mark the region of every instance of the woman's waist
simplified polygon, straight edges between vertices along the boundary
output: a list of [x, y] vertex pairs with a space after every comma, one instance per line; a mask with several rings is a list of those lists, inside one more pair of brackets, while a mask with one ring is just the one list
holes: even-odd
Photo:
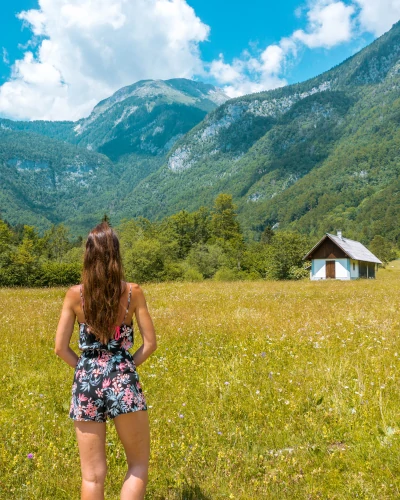
[[118, 347], [107, 348], [106, 346], [102, 347], [94, 346], [83, 346], [85, 347], [80, 347], [81, 357], [92, 358], [98, 358], [106, 360], [117, 357], [122, 358], [132, 359], [131, 353], [124, 348], [121, 347], [117, 348]]
[[98, 349], [99, 350], [86, 350], [81, 353], [76, 368], [78, 372], [83, 370], [83, 373], [87, 374], [106, 375], [114, 372], [127, 373], [136, 371], [136, 366], [133, 357], [130, 352], [124, 351], [113, 353], [112, 352]]

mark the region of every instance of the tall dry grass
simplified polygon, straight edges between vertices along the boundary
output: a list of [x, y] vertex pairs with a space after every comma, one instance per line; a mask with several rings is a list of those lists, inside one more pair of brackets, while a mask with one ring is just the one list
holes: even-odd
[[[391, 499], [400, 497], [399, 461], [400, 405], [398, 382], [400, 352], [399, 329], [400, 265], [396, 263], [379, 272], [377, 281], [331, 282], [235, 282], [170, 283], [143, 286], [157, 331], [159, 348], [149, 360], [138, 369], [147, 399], [151, 423], [152, 447], [148, 499], [351, 499]], [[0, 452], [1, 460], [0, 499], [79, 499], [80, 469], [72, 422], [68, 418], [72, 370], [53, 354], [53, 339], [65, 290], [2, 289], [0, 293], [0, 355], [2, 362], [0, 410], [1, 435]], [[112, 423], [108, 427], [107, 450], [109, 466], [105, 498], [117, 500], [125, 469], [123, 453]], [[78, 344], [75, 331], [73, 345]]]

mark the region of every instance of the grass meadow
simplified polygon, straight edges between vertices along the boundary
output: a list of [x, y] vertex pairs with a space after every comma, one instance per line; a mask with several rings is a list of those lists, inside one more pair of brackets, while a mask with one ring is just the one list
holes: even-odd
[[[399, 379], [400, 351], [400, 261], [379, 272], [377, 280], [345, 282], [217, 282], [153, 284], [143, 286], [157, 331], [159, 349], [138, 370], [149, 407], [152, 443], [148, 500], [265, 499], [400, 499], [400, 402]], [[80, 484], [79, 458], [72, 422], [68, 417], [73, 370], [55, 356], [53, 349], [54, 336], [65, 289], [0, 289], [0, 354], [2, 367], [0, 409], [0, 499], [78, 499]], [[117, 499], [125, 472], [123, 451], [111, 422], [108, 426], [107, 448], [109, 471], [106, 486], [106, 499]], [[139, 345], [140, 336], [137, 329], [135, 347]], [[72, 344], [77, 347], [77, 329]]]

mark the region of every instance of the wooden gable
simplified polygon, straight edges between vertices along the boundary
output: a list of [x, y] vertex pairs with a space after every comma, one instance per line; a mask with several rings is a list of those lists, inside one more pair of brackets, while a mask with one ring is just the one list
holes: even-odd
[[308, 259], [329, 259], [344, 258], [348, 258], [348, 255], [329, 238], [325, 237], [307, 256]]

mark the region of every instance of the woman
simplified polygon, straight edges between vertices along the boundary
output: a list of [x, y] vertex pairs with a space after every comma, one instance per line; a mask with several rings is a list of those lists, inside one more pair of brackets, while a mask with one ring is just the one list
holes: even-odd
[[[91, 231], [86, 242], [82, 280], [82, 285], [71, 287], [66, 294], [56, 334], [55, 349], [56, 354], [75, 369], [70, 414], [75, 426], [81, 463], [82, 479], [82, 500], [104, 499], [104, 483], [107, 469], [105, 448], [106, 418], [114, 419], [117, 432], [125, 449], [128, 469], [121, 492], [121, 500], [143, 499], [147, 483], [150, 440], [147, 407], [136, 370], [156, 349], [156, 338], [153, 325], [142, 290], [138, 285], [124, 282], [118, 238], [108, 224], [103, 222]], [[133, 346], [133, 315], [135, 315], [143, 341], [141, 347], [132, 355], [126, 350]], [[82, 352], [80, 358], [69, 346], [76, 318], [79, 325], [79, 347]]]

